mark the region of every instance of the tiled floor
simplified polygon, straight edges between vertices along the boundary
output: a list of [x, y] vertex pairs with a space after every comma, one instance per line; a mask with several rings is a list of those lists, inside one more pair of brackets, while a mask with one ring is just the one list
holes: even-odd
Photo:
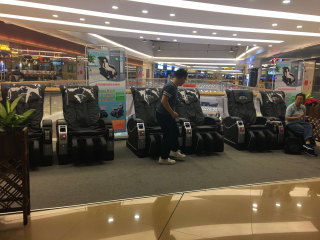
[[35, 212], [31, 213], [28, 226], [23, 226], [21, 214], [9, 215], [0, 215], [0, 240], [15, 239], [49, 240], [53, 239], [72, 240], [101, 240], [105, 239], [116, 240], [152, 240], [156, 239], [165, 240], [217, 239], [230, 240], [279, 240], [320, 240], [320, 179], [313, 179], [260, 185], [212, 190], [123, 201]]

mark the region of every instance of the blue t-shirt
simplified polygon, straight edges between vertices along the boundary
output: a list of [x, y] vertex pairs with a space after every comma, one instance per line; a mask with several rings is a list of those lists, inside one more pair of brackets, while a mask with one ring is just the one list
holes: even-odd
[[175, 111], [178, 94], [177, 86], [171, 81], [169, 81], [169, 82], [165, 84], [160, 93], [158, 106], [157, 107], [156, 111], [162, 114], [170, 114], [164, 107], [161, 102], [162, 96], [164, 95], [169, 98], [168, 102], [173, 111]]

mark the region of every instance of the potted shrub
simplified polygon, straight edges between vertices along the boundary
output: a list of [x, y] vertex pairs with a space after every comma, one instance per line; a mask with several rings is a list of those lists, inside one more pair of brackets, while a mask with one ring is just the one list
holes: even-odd
[[28, 216], [30, 213], [30, 200], [29, 177], [28, 137], [27, 128], [27, 120], [34, 114], [36, 110], [29, 110], [22, 115], [16, 114], [16, 107], [22, 97], [19, 97], [11, 103], [8, 99], [6, 102], [6, 107], [0, 102], [0, 179], [2, 183], [0, 186], [0, 208], [1, 212], [6, 212], [23, 211], [24, 224], [27, 225]]
[[316, 99], [314, 99], [309, 93], [308, 95], [307, 93], [306, 98], [304, 105], [306, 106], [307, 114], [309, 116], [315, 118], [320, 119], [320, 108], [315, 106], [319, 106], [320, 105], [320, 101]]

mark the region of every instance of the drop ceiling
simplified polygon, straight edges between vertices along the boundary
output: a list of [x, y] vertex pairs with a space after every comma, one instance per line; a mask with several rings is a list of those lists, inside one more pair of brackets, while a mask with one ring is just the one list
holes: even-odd
[[[219, 46], [227, 52], [230, 46], [237, 47], [242, 51], [226, 56], [233, 58], [245, 51], [241, 47], [252, 46], [256, 44], [263, 49], [261, 56], [268, 56], [301, 48], [316, 45], [320, 42], [320, 22], [281, 19], [285, 13], [296, 13], [314, 15], [318, 16], [320, 7], [320, 0], [293, 0], [288, 4], [284, 4], [282, 0], [200, 0], [192, 2], [224, 5], [251, 9], [249, 13], [255, 9], [273, 11], [261, 16], [247, 16], [241, 15], [241, 10], [235, 14], [195, 10], [176, 7], [171, 7], [125, 0], [95, 0], [87, 1], [81, 0], [73, 1], [55, 0], [54, 2], [46, 0], [23, 1], [23, 2], [38, 3], [71, 8], [75, 11], [80, 9], [94, 11], [100, 14], [89, 13], [90, 15], [70, 13], [71, 12], [52, 11], [53, 7], [47, 7], [43, 9], [10, 5], [10, 2], [20, 2], [10, 0], [0, 1], [0, 19], [4, 21], [34, 29], [38, 31], [42, 31], [57, 35], [57, 30], [69, 34], [73, 42], [77, 39], [82, 43], [93, 42], [85, 36], [89, 33], [98, 34], [107, 38], [129, 38], [142, 43], [141, 37], [153, 41], [161, 46], [161, 42], [190, 44], [189, 52], [196, 52], [200, 45], [206, 46], [209, 44]], [[265, 33], [265, 30], [272, 30], [289, 31], [305, 33], [312, 33], [319, 36], [299, 36], [284, 34]], [[153, 49], [153, 56], [162, 56], [169, 53], [175, 45], [168, 44], [168, 50], [163, 46], [164, 51], [159, 53]], [[245, 30], [226, 31], [224, 27], [249, 28], [258, 32], [249, 32]], [[222, 57], [227, 55], [217, 51], [212, 53], [209, 57]], [[21, 17], [36, 17], [38, 21], [31, 21], [16, 18]], [[135, 21], [120, 20], [128, 16], [140, 18]], [[171, 25], [157, 24], [157, 20], [170, 21]], [[98, 17], [104, 13], [116, 14], [108, 17]], [[181, 50], [183, 56], [188, 56], [188, 49]], [[58, 24], [45, 22], [49, 20], [62, 21]], [[189, 26], [192, 24], [202, 24], [198, 28]], [[177, 24], [187, 25], [186, 27], [172, 26]], [[141, 52], [151, 54], [148, 50], [143, 51], [143, 46]], [[146, 9], [148, 13], [141, 13]], [[214, 38], [227, 38], [225, 39], [212, 39]], [[118, 10], [111, 7], [117, 6]], [[67, 34], [62, 34], [65, 39]], [[146, 49], [151, 47], [146, 44]], [[77, 26], [74, 24], [86, 24]], [[112, 28], [110, 29], [98, 29], [100, 28]], [[274, 22], [278, 25], [273, 27]], [[207, 51], [203, 50], [204, 56]], [[79, 19], [84, 17], [85, 21]], [[174, 17], [169, 16], [174, 13]], [[152, 19], [155, 23], [150, 23]], [[56, 13], [57, 17], [53, 17]], [[300, 24], [301, 28], [297, 28]]]

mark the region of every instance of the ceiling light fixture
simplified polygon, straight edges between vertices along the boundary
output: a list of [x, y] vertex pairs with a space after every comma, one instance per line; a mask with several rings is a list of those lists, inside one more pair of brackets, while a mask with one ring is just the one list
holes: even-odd
[[117, 43], [101, 36], [97, 34], [88, 33], [90, 34], [88, 35], [90, 35], [104, 41], [112, 44], [118, 47], [125, 48], [125, 49], [134, 53], [142, 55], [146, 57], [151, 58], [152, 56], [145, 54], [130, 48], [123, 45]]
[[163, 6], [181, 8], [201, 11], [216, 12], [227, 14], [231, 14], [251, 16], [261, 17], [265, 18], [267, 17], [272, 18], [276, 18], [294, 20], [299, 20], [316, 22], [320, 22], [320, 16], [314, 15], [303, 14], [275, 11], [258, 9], [239, 7], [223, 5], [207, 3], [192, 1], [170, 0], [155, 1], [153, 0], [130, 0], [130, 1], [146, 3], [157, 5], [161, 5]]
[[143, 42], [147, 42], [147, 40], [145, 39], [143, 39]]
[[271, 25], [273, 26], [277, 26], [279, 24], [275, 23], [273, 24]]
[[85, 21], [85, 19], [84, 18], [80, 18], [81, 21]]
[[233, 53], [233, 49], [232, 46], [230, 52]]
[[65, 25], [83, 27], [94, 29], [100, 29], [105, 30], [122, 32], [137, 33], [143, 34], [156, 35], [176, 37], [191, 38], [198, 39], [219, 40], [232, 41], [255, 42], [277, 43], [281, 43], [285, 41], [277, 40], [252, 39], [240, 38], [235, 38], [217, 37], [213, 37], [196, 35], [178, 34], [173, 33], [157, 32], [140, 30], [120, 28], [103, 26], [98, 25], [86, 24], [82, 24], [74, 22], [63, 21], [50, 19], [37, 18], [33, 17], [21, 16], [17, 15], [3, 14], [0, 13], [0, 17], [15, 19], [25, 20], [45, 23], [49, 23]]
[[[222, 30], [227, 31], [250, 32], [259, 33], [263, 32], [264, 33], [286, 35], [311, 36], [320, 37], [320, 33], [300, 32], [279, 30], [263, 29], [247, 28], [233, 27], [212, 25], [191, 23], [187, 22], [179, 22], [166, 20], [154, 19], [139, 17], [128, 16], [124, 15], [100, 12], [80, 9], [67, 7], [62, 7], [53, 5], [38, 3], [23, 1], [16, 1], [0, 0], [0, 4], [10, 5], [22, 7], [34, 8], [46, 10], [49, 9], [53, 11], [58, 11], [62, 12], [78, 14], [91, 16], [122, 20], [139, 22], [143, 23], [147, 22], [153, 24], [174, 26], [183, 27], [188, 27], [207, 29]], [[292, 13], [276, 12], [272, 14], [266, 12], [262, 15], [257, 14], [257, 16], [263, 16], [265, 17], [270, 16], [274, 17], [275, 16], [279, 17]], [[306, 15], [315, 18], [311, 21], [320, 22], [320, 16], [316, 16]], [[300, 18], [297, 16], [293, 16], [289, 19], [298, 20], [305, 20]], [[254, 12], [251, 9], [250, 12]], [[306, 19], [310, 19], [307, 16]]]
[[157, 40], [160, 40], [160, 38], [157, 38]]
[[173, 17], [176, 15], [173, 13], [171, 13], [170, 16]]
[[197, 33], [197, 31], [193, 31], [193, 33]]
[[278, 207], [282, 206], [278, 203], [275, 205]]
[[242, 43], [238, 43], [239, 47], [241, 44]]
[[176, 39], [172, 40], [176, 42], [177, 40]]
[[161, 50], [159, 45], [158, 51], [162, 51]]
[[257, 44], [253, 44], [253, 46], [257, 46]]
[[233, 34], [233, 36], [237, 36], [237, 34]]
[[239, 60], [244, 56], [249, 53], [259, 48], [260, 47], [254, 47], [250, 49], [245, 52], [236, 58], [238, 60]]
[[155, 48], [155, 44], [153, 42], [152, 47], [153, 48]]
[[212, 61], [216, 60], [223, 61], [234, 61], [237, 59], [233, 58], [192, 58], [176, 57], [152, 57], [155, 59], [169, 59], [174, 60], [172, 59], [187, 60], [197, 60]]
[[272, 47], [272, 45], [269, 45], [269, 47]]
[[283, 0], [283, 4], [284, 2], [286, 4], [292, 2], [289, 0]]
[[214, 32], [211, 34], [215, 35], [218, 33]]
[[147, 10], [143, 10], [142, 13], [148, 13], [148, 11]]
[[112, 6], [113, 9], [118, 9], [118, 6]]
[[302, 28], [302, 26], [300, 25], [298, 25], [297, 28]]
[[53, 17], [58, 17], [58, 15], [53, 15]]
[[[192, 62], [194, 63], [186, 62], [164, 62], [168, 64], [173, 64], [175, 63], [180, 64], [195, 65], [206, 65], [221, 66], [234, 66], [237, 64], [235, 63], [200, 63]], [[156, 62], [159, 63], [164, 63], [162, 62]]]
[[140, 39], [143, 39], [143, 36], [140, 36]]
[[109, 24], [111, 23], [106, 21], [105, 24]]

